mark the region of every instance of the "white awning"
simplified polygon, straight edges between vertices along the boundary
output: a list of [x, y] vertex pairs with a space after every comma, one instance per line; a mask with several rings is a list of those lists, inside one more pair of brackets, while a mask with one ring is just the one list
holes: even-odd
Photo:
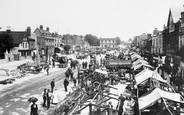
[[60, 49], [61, 51], [65, 50], [61, 47], [58, 47], [58, 49]]
[[154, 68], [150, 65], [145, 63], [143, 63], [133, 66], [134, 68], [134, 70], [136, 70], [142, 67], [143, 66], [149, 68]]
[[144, 70], [135, 76], [135, 80], [137, 85], [138, 85], [144, 81], [150, 78], [152, 78], [165, 83], [167, 82], [156, 72], [158, 71], [154, 71], [145, 69], [146, 70]]
[[55, 54], [60, 57], [62, 56], [62, 54], [58, 53]]
[[107, 75], [108, 74], [107, 71], [99, 70], [101, 69], [96, 69], [95, 72]]
[[142, 59], [140, 59], [136, 60], [134, 63], [133, 61], [133, 66], [135, 66], [142, 63], [147, 64], [148, 64], [148, 62]]
[[171, 100], [177, 102], [184, 103], [184, 101], [181, 101], [180, 96], [180, 94], [178, 93], [169, 92], [162, 90], [159, 88], [155, 88], [152, 92], [147, 95], [143, 96], [138, 99], [139, 103], [139, 109], [142, 110], [143, 110], [151, 106], [157, 101], [161, 98], [163, 98]]

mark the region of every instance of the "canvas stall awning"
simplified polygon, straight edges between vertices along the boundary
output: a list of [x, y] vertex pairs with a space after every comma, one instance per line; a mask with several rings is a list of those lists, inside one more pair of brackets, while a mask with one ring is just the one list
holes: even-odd
[[135, 66], [142, 63], [147, 64], [148, 64], [148, 62], [142, 59], [140, 59], [136, 60], [134, 63], [133, 61], [133, 66]]
[[147, 95], [143, 96], [138, 99], [139, 105], [139, 110], [143, 110], [151, 106], [160, 99], [162, 98], [171, 100], [176, 102], [183, 103], [184, 103], [184, 101], [181, 101], [180, 96], [180, 94], [178, 93], [174, 93], [165, 91], [158, 88], [155, 88], [152, 92]]
[[144, 59], [140, 56], [136, 56], [132, 58], [131, 58], [133, 62], [137, 59]]
[[152, 78], [165, 83], [166, 82], [159, 74], [154, 71], [145, 69], [146, 70], [144, 70], [135, 76], [135, 80], [137, 85], [138, 85], [144, 81], [150, 78]]
[[96, 69], [95, 72], [106, 75], [108, 74], [107, 71], [99, 70], [101, 69]]
[[140, 58], [141, 56], [137, 54], [133, 54], [132, 56], [131, 54], [131, 59], [136, 58]]
[[65, 50], [61, 47], [58, 47], [58, 49], [60, 49], [61, 51]]
[[62, 56], [62, 54], [58, 53], [55, 54], [60, 57]]
[[132, 63], [131, 60], [109, 60], [106, 65], [106, 68], [118, 67], [119, 68], [131, 68], [132, 67]]
[[147, 68], [154, 68], [150, 65], [145, 63], [141, 63], [135, 66], [133, 66], [134, 70], [136, 70], [142, 67], [143, 66]]

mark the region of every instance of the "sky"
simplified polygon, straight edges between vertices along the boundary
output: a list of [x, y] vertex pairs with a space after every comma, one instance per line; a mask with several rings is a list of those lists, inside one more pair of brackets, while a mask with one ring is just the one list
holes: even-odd
[[9, 25], [12, 31], [24, 31], [29, 25], [32, 32], [41, 25], [43, 25], [43, 28], [49, 27], [51, 32], [57, 32], [62, 35], [65, 34], [73, 34], [82, 35], [91, 34], [96, 36], [100, 38], [110, 38], [119, 37], [125, 41], [143, 33], [152, 33], [155, 27], [163, 31], [163, 25], [167, 23], [167, 21], [170, 7], [183, 7], [184, 3], [184, 0], [0, 0], [0, 27], [2, 27], [1, 31], [6, 30]]

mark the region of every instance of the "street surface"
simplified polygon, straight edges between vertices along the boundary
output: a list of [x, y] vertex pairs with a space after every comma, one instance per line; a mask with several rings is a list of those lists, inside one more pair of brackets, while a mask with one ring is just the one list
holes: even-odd
[[[50, 73], [48, 76], [45, 71], [36, 75], [31, 74], [22, 78], [18, 79], [12, 84], [4, 85], [0, 84], [0, 115], [29, 115], [30, 113], [30, 105], [31, 105], [28, 101], [28, 100], [30, 97], [34, 97], [38, 98], [37, 105], [38, 103], [39, 115], [43, 115], [48, 111], [47, 109], [42, 107], [42, 101], [43, 103], [42, 97], [42, 93], [44, 88], [50, 89], [50, 83], [54, 77], [55, 81], [55, 88], [59, 90], [57, 91], [62, 94], [59, 95], [63, 95], [63, 100], [66, 95], [66, 92], [64, 92], [63, 83], [64, 78], [65, 74], [64, 74], [67, 68], [60, 68], [56, 67], [50, 69]], [[87, 61], [89, 64], [90, 59], [89, 55], [85, 60], [78, 59], [79, 63], [82, 63], [82, 61]], [[14, 62], [14, 64], [8, 63], [5, 67], [18, 65], [18, 62]], [[75, 59], [74, 55], [70, 55], [67, 57], [74, 59]], [[74, 76], [78, 75], [77, 74], [77, 70], [78, 69], [74, 70]], [[74, 86], [71, 80], [70, 85]], [[52, 108], [56, 105], [52, 105], [51, 103], [51, 108]]]
[[42, 92], [44, 88], [49, 88], [50, 90], [50, 83], [52, 80], [54, 78], [56, 82], [56, 88], [63, 88], [63, 84], [64, 72], [65, 72], [67, 68], [58, 68], [49, 74], [51, 75], [46, 75], [46, 71], [45, 73], [42, 73], [36, 77], [27, 81], [25, 81], [19, 84], [16, 84], [8, 88], [4, 91], [0, 91], [0, 114], [3, 115], [29, 115], [30, 107], [30, 103], [26, 101], [30, 98], [28, 97], [37, 97], [39, 101], [37, 103], [39, 106], [39, 111], [44, 111], [41, 105], [42, 101]]

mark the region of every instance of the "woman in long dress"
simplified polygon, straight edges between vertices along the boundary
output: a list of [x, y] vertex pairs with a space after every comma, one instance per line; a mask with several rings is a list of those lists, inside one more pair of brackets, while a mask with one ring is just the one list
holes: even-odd
[[57, 90], [56, 88], [52, 95], [52, 104], [57, 104], [59, 100], [59, 96]]

